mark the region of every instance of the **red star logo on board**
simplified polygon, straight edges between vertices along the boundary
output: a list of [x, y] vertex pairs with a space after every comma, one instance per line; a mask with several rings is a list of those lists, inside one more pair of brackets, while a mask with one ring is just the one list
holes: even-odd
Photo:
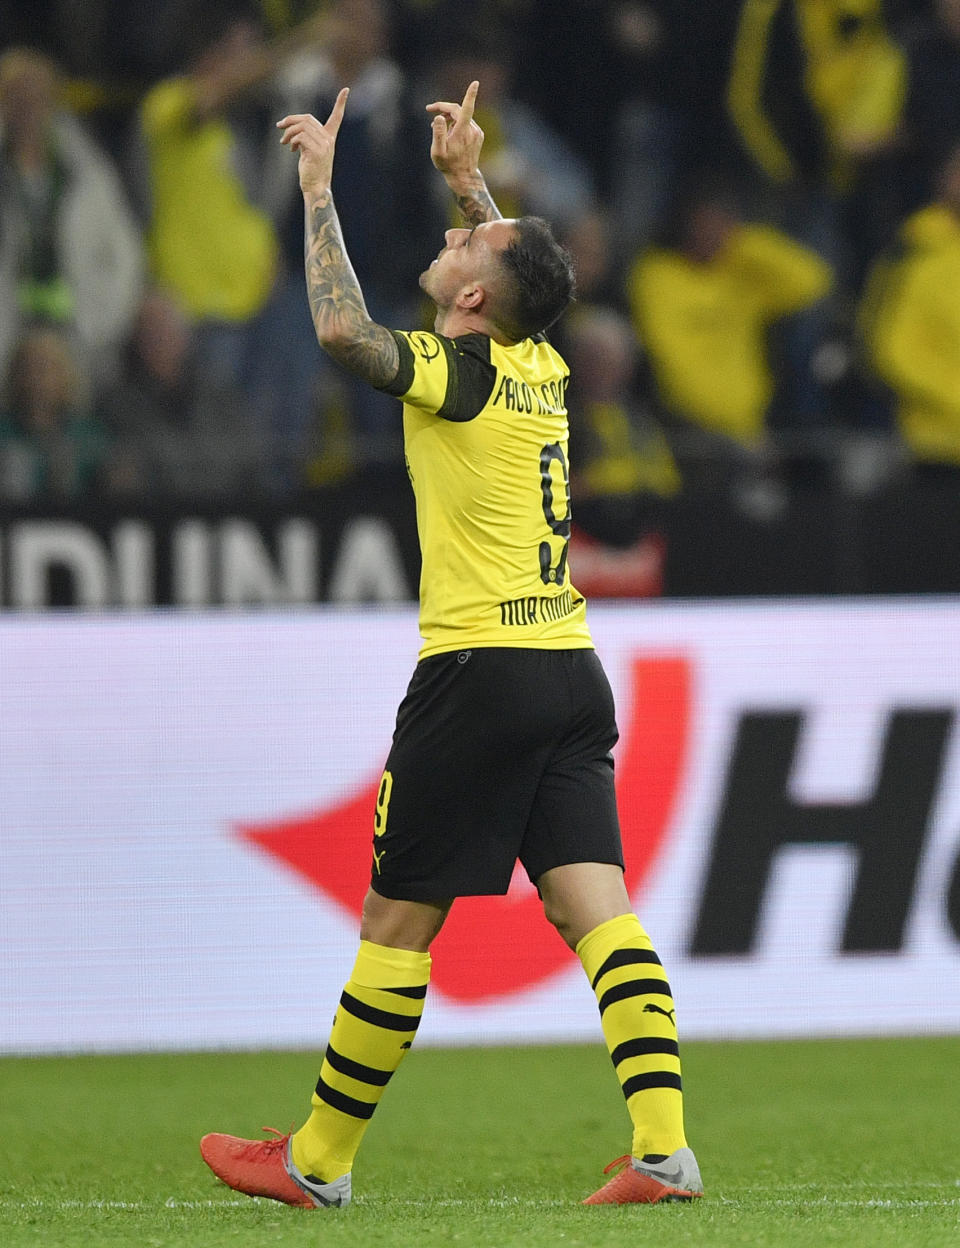
[[[649, 875], [667, 833], [686, 761], [692, 692], [690, 664], [682, 655], [648, 655], [632, 660], [624, 730], [617, 759], [616, 782], [629, 892], [635, 896]], [[544, 918], [539, 898], [520, 868], [505, 896], [459, 898], [431, 950], [434, 956], [431, 984], [448, 998], [468, 1005], [534, 987], [569, 965], [573, 956]], [[372, 822], [380, 779], [379, 774], [337, 804], [299, 817], [237, 827], [237, 834], [288, 867], [358, 919], [363, 898], [370, 881]]]

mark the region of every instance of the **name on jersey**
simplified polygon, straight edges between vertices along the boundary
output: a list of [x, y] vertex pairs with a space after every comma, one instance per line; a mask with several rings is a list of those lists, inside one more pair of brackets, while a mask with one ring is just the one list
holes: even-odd
[[491, 405], [504, 407], [508, 410], [524, 413], [549, 414], [563, 414], [565, 410], [565, 392], [568, 378], [564, 377], [551, 379], [535, 387], [520, 379], [502, 375]]
[[500, 602], [501, 625], [524, 625], [553, 622], [563, 618], [575, 609], [571, 591], [567, 590], [556, 596], [531, 596]]

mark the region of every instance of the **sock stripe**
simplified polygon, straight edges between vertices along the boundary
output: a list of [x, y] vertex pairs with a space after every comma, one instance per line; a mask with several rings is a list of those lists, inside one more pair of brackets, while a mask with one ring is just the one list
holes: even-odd
[[615, 1047], [610, 1056], [615, 1067], [624, 1061], [636, 1057], [659, 1055], [668, 1055], [679, 1057], [679, 1046], [676, 1040], [660, 1037], [648, 1037], [631, 1039]]
[[407, 1032], [416, 1032], [420, 1022], [420, 1015], [413, 1016], [390, 1012], [368, 1005], [344, 990], [340, 999], [340, 1005], [357, 1019], [388, 1030]]
[[316, 1095], [329, 1106], [338, 1111], [351, 1117], [364, 1120], [371, 1119], [376, 1108], [376, 1103], [368, 1103], [340, 1092], [329, 1085], [324, 1081], [321, 1074], [316, 1086]]
[[649, 964], [662, 965], [659, 958], [653, 950], [627, 949], [616, 949], [604, 962], [592, 980], [592, 987], [596, 990], [597, 984], [604, 975], [610, 971], [626, 965], [637, 964]]
[[400, 987], [392, 987], [383, 990], [397, 995], [412, 999], [425, 999], [427, 992], [427, 984], [418, 986]]
[[332, 1046], [328, 1045], [325, 1055], [325, 1060], [331, 1068], [341, 1074], [376, 1087], [385, 1087], [394, 1072], [375, 1068], [353, 1060], [337, 1052]]
[[646, 995], [656, 995], [666, 997], [672, 1001], [672, 993], [668, 982], [664, 979], [644, 979], [628, 981], [612, 987], [602, 994], [599, 1000], [599, 1008], [601, 1017], [608, 1007], [618, 1002], [632, 997]]
[[628, 1099], [637, 1092], [661, 1088], [671, 1088], [682, 1092], [682, 1083], [680, 1075], [672, 1072], [651, 1072], [630, 1077], [622, 1083], [622, 1087], [625, 1098]]

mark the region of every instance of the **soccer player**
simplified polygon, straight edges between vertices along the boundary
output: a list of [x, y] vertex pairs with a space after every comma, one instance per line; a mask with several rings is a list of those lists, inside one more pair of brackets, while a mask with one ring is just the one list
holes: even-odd
[[674, 1005], [666, 975], [625, 889], [611, 750], [617, 739], [612, 694], [587, 629], [584, 599], [571, 584], [566, 560], [570, 526], [565, 364], [543, 335], [572, 299], [573, 277], [568, 257], [541, 219], [502, 219], [478, 170], [483, 134], [472, 118], [479, 83], [472, 82], [462, 101], [433, 103], [431, 157], [458, 201], [467, 227], [446, 231], [446, 244], [419, 281], [436, 306], [435, 333], [393, 331], [372, 321], [348, 259], [330, 189], [336, 139], [348, 97], [342, 90], [325, 125], [309, 114], [281, 120], [282, 141], [297, 153], [306, 213], [306, 281], [320, 344], [356, 376], [403, 400], [405, 448], [415, 495], [422, 560], [419, 661], [400, 707], [374, 815], [372, 881], [363, 906], [358, 957], [339, 1003], [307, 1121], [292, 1134], [261, 1142], [213, 1133], [200, 1141], [204, 1161], [233, 1189], [309, 1208], [347, 1205], [353, 1160], [384, 1088], [415, 1038], [430, 978], [430, 948], [456, 896], [506, 893], [518, 858], [540, 893], [547, 918], [577, 954], [597, 996], [604, 1033], [633, 1125], [632, 1152], [607, 1168], [623, 1167], [584, 1203], [653, 1203], [702, 1195], [698, 1165], [685, 1139]]

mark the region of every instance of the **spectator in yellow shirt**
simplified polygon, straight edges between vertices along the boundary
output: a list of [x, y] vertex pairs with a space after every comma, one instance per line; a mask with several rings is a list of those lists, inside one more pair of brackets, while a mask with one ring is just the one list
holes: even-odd
[[674, 245], [648, 249], [637, 257], [628, 275], [627, 288], [635, 328], [646, 352], [661, 404], [690, 431], [686, 442], [702, 449], [705, 440], [693, 435], [706, 433], [710, 451], [759, 451], [765, 435], [765, 420], [776, 385], [768, 349], [767, 333], [776, 321], [812, 306], [827, 294], [833, 282], [830, 267], [816, 254], [769, 225], [746, 224], [730, 196], [719, 188], [703, 189], [689, 199], [678, 219]]
[[919, 475], [934, 477], [953, 476], [960, 467], [960, 231], [960, 143], [943, 166], [938, 199], [906, 219], [893, 251], [879, 260], [873, 270], [861, 308], [861, 326], [869, 360], [877, 375], [892, 389], [901, 437]]
[[245, 126], [237, 109], [295, 50], [320, 34], [322, 14], [270, 44], [264, 41], [255, 9], [222, 0], [211, 0], [191, 20], [191, 43], [195, 50], [187, 72], [159, 82], [143, 99], [139, 116], [150, 202], [147, 246], [153, 283], [173, 296], [198, 328], [200, 355], [216, 384], [252, 384], [249, 367], [256, 354], [257, 318], [268, 302], [278, 270], [279, 248], [274, 225], [260, 203], [258, 182], [263, 130], [260, 117]]
[[896, 154], [908, 84], [907, 57], [894, 37], [888, 0], [737, 0], [739, 16], [729, 63], [726, 110], [745, 154], [780, 206], [785, 224], [797, 238], [818, 248], [836, 268], [843, 284], [858, 288], [867, 264], [895, 227]]

